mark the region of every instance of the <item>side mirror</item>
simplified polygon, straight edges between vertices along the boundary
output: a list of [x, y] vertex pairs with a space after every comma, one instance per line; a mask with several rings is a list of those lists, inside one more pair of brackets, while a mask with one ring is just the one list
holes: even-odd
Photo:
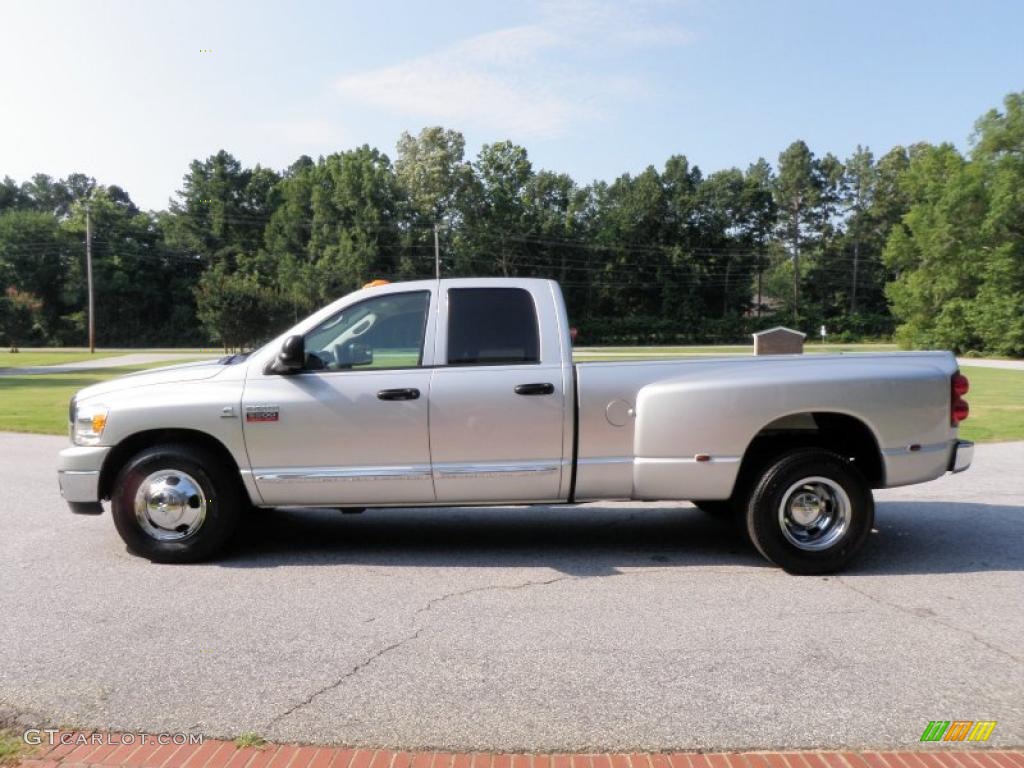
[[274, 373], [291, 373], [302, 369], [305, 365], [305, 354], [304, 337], [300, 335], [291, 335], [285, 339], [275, 360], [270, 367]]

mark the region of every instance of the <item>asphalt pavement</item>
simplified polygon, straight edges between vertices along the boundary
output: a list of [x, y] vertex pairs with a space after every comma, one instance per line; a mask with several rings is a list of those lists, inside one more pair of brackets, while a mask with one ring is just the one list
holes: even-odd
[[878, 493], [877, 529], [863, 558], [840, 577], [792, 577], [768, 565], [722, 525], [686, 504], [597, 503], [573, 507], [383, 510], [354, 515], [311, 510], [258, 512], [230, 553], [216, 564], [159, 566], [127, 554], [107, 514], [96, 518], [70, 515], [58, 494], [54, 466], [64, 438], [0, 433], [0, 713], [48, 724], [156, 732], [184, 729], [227, 738], [249, 730], [275, 740], [412, 748], [525, 750], [750, 749], [813, 747], [915, 747], [928, 720], [997, 720], [990, 744], [1004, 749], [1024, 742], [1024, 442], [978, 446], [972, 470], [928, 484]]

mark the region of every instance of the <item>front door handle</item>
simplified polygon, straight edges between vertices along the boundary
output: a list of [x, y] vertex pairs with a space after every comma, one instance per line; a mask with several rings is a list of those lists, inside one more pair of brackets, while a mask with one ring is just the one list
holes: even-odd
[[386, 401], [413, 400], [420, 398], [420, 391], [415, 388], [400, 388], [396, 389], [390, 389], [380, 390], [377, 394], [378, 399]]
[[514, 388], [515, 393], [521, 395], [549, 395], [554, 393], [555, 389], [553, 383], [531, 383], [516, 385]]

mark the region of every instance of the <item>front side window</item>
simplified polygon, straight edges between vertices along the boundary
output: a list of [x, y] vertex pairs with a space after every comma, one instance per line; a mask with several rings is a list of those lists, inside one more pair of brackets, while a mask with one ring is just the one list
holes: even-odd
[[461, 288], [448, 290], [448, 330], [447, 351], [448, 365], [501, 364], [539, 363], [539, 336], [536, 310], [532, 297], [528, 291], [516, 288]]
[[399, 368], [418, 367], [421, 363], [430, 291], [387, 294], [366, 300], [344, 309], [305, 335], [306, 370], [338, 370]]

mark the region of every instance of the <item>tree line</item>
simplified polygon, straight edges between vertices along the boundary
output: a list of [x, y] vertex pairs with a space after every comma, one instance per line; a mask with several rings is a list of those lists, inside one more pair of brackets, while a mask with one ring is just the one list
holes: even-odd
[[247, 347], [280, 331], [312, 310], [374, 279], [412, 279], [434, 276], [434, 236], [439, 240], [442, 276], [544, 276], [560, 280], [582, 343], [678, 343], [743, 341], [752, 330], [782, 323], [810, 332], [825, 324], [833, 339], [895, 338], [907, 346], [952, 348], [957, 351], [1024, 356], [1024, 93], [1015, 93], [978, 120], [967, 155], [950, 144], [897, 146], [878, 157], [861, 146], [848, 158], [816, 154], [802, 141], [794, 141], [772, 164], [765, 160], [705, 175], [683, 155], [608, 182], [579, 183], [564, 174], [534, 168], [526, 149], [506, 140], [488, 144], [468, 159], [462, 134], [436, 126], [400, 136], [394, 159], [369, 145], [313, 159], [304, 155], [284, 171], [244, 166], [225, 150], [191, 164], [167, 211], [140, 211], [125, 190], [77, 173], [59, 181], [40, 174], [20, 184], [6, 176], [0, 186], [0, 317], [7, 344], [82, 345], [86, 333], [84, 240], [89, 216], [95, 277], [97, 342], [104, 346], [188, 345], [215, 342], [229, 348]]

